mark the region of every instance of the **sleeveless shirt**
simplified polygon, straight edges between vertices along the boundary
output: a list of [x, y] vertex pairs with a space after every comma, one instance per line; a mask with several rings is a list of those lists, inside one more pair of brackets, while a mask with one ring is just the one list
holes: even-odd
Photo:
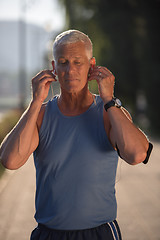
[[46, 108], [41, 128], [39, 134], [39, 145], [34, 153], [34, 161], [36, 169], [36, 211], [35, 218], [37, 222], [43, 224], [52, 229], [67, 230], [71, 230], [92, 228], [107, 222], [113, 221], [116, 217], [117, 207], [115, 195], [115, 183], [118, 155], [111, 145], [108, 139], [104, 128], [103, 115], [103, 102], [100, 96], [96, 95], [96, 105], [94, 102], [85, 113], [75, 116], [66, 116], [61, 113], [58, 107], [56, 97], [48, 102]]

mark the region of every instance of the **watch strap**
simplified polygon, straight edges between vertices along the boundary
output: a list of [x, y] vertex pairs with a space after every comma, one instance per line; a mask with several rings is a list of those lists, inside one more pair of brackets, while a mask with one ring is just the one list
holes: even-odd
[[104, 107], [106, 111], [110, 108], [110, 107], [115, 106], [115, 100], [113, 98], [112, 100], [105, 104]]

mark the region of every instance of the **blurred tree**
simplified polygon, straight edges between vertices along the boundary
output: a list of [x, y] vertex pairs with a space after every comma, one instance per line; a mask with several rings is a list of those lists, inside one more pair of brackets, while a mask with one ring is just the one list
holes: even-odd
[[151, 0], [148, 8], [146, 12], [145, 11], [147, 22], [147, 30], [148, 32], [146, 42], [146, 46], [143, 60], [144, 62], [142, 70], [142, 74], [141, 76], [143, 87], [144, 87], [148, 103], [147, 114], [150, 120], [152, 129], [155, 135], [160, 136], [160, 117], [159, 102], [160, 80], [160, 1], [156, 0], [152, 1]]
[[[136, 101], [137, 96], [140, 91], [146, 95], [147, 99], [147, 113], [151, 123], [151, 127], [157, 129], [160, 135], [160, 122], [159, 120], [160, 114], [157, 110], [159, 104], [158, 101], [158, 92], [160, 85], [158, 79], [160, 68], [160, 59], [158, 59], [159, 43], [159, 20], [160, 0], [154, 0], [149, 1], [143, 0], [96, 0], [60, 0], [66, 7], [66, 28], [77, 29], [82, 31], [89, 35], [93, 42], [94, 46], [94, 55], [97, 60], [97, 64], [107, 66], [114, 74], [116, 78], [115, 95], [121, 98], [124, 105], [128, 107], [134, 114], [138, 112]], [[93, 87], [95, 90], [94, 82]]]

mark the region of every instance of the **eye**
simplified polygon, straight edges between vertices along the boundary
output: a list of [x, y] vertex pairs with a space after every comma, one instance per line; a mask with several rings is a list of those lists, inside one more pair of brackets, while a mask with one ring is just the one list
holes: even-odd
[[77, 65], [80, 65], [82, 63], [79, 61], [75, 61], [76, 66]]
[[61, 61], [61, 62], [59, 63], [63, 65], [67, 63], [67, 61]]
[[63, 65], [67, 63], [67, 60], [63, 59], [61, 59], [58, 61], [60, 62], [58, 63]]

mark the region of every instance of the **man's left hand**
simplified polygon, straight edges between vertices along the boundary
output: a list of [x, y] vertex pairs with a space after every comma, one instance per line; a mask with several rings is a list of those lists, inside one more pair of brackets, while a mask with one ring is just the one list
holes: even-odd
[[114, 93], [114, 86], [115, 78], [113, 74], [105, 67], [99, 66], [94, 66], [90, 71], [89, 73], [90, 75], [87, 81], [96, 80], [98, 84], [99, 93], [104, 103], [105, 104], [110, 101], [113, 97]]

